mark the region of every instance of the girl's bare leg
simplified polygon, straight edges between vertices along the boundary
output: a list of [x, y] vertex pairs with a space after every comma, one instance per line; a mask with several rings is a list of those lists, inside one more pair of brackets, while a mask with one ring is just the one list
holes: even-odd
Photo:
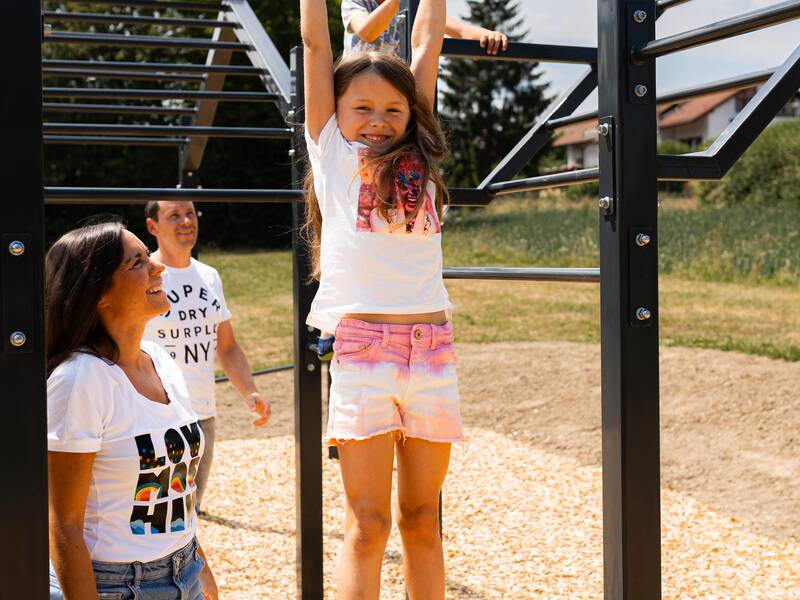
[[403, 544], [405, 582], [410, 600], [443, 600], [445, 596], [444, 565], [438, 518], [439, 494], [448, 469], [451, 443], [435, 443], [413, 438], [407, 438], [397, 444], [398, 470], [398, 524]]
[[341, 471], [346, 497], [345, 535], [339, 562], [337, 577], [337, 600], [375, 600], [379, 598], [380, 590], [381, 564], [391, 528], [391, 488], [395, 438], [392, 432], [361, 441], [348, 441], [338, 446]]

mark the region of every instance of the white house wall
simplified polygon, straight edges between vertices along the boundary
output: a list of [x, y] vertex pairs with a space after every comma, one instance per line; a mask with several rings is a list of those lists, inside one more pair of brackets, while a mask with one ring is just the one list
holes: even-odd
[[583, 149], [583, 164], [584, 168], [594, 167], [599, 165], [599, 146], [596, 142], [591, 144], [587, 144]]
[[692, 123], [675, 127], [661, 128], [659, 132], [659, 141], [668, 140], [681, 141], [679, 140], [699, 139], [703, 140], [707, 139], [708, 126], [707, 125], [707, 117], [702, 117]]
[[729, 99], [709, 113], [708, 118], [708, 129], [704, 140], [718, 137], [727, 127], [737, 114], [736, 107], [736, 97]]

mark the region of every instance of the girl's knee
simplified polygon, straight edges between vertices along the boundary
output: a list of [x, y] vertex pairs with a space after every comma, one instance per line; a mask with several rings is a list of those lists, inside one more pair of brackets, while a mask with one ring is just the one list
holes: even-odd
[[439, 536], [439, 516], [438, 503], [413, 506], [406, 506], [400, 504], [398, 512], [398, 526], [404, 538], [409, 541], [429, 542], [433, 540], [438, 540]]
[[353, 519], [350, 525], [350, 533], [356, 550], [366, 552], [374, 550], [378, 550], [382, 551], [388, 540], [391, 530], [391, 519], [389, 515], [382, 512], [370, 509], [358, 509], [353, 511]]

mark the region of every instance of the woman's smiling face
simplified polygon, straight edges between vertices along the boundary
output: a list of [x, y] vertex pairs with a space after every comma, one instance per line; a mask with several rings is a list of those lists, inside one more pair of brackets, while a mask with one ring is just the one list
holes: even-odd
[[145, 245], [131, 232], [124, 230], [122, 234], [123, 256], [122, 262], [113, 275], [110, 289], [102, 296], [99, 307], [114, 316], [135, 320], [147, 320], [169, 310], [170, 303], [161, 287], [162, 281], [162, 274], [165, 268], [163, 264], [152, 259]]
[[346, 140], [353, 142], [359, 142], [379, 152], [386, 152], [404, 138], [410, 118], [410, 109], [408, 101], [402, 93], [384, 78], [373, 72], [365, 72], [352, 80], [342, 96], [337, 101], [337, 119], [339, 127]]

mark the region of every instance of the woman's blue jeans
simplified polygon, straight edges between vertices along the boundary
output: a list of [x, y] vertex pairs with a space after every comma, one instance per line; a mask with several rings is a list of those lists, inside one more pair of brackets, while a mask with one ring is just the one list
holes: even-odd
[[[171, 555], [150, 562], [114, 563], [92, 561], [99, 600], [203, 600], [199, 576], [205, 564], [197, 549], [197, 542], [194, 538], [189, 544]], [[63, 600], [62, 592], [51, 563], [50, 570], [50, 600]]]

